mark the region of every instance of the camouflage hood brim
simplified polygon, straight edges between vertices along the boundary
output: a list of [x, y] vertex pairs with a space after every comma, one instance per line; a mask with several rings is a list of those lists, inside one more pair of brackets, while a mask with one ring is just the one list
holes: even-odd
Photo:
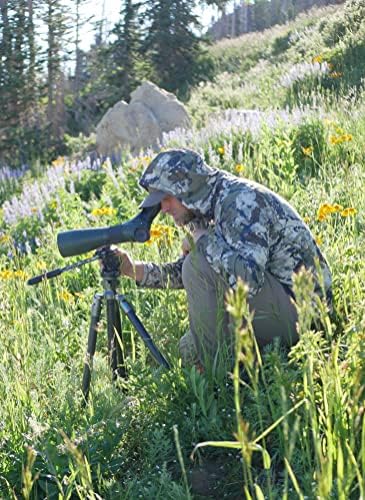
[[208, 166], [200, 155], [192, 150], [184, 149], [177, 149], [159, 153], [148, 166], [140, 179], [139, 183], [145, 190], [161, 190], [179, 199], [187, 208], [204, 216], [212, 216], [214, 209], [214, 201], [217, 183], [217, 180], [220, 175], [219, 171]]

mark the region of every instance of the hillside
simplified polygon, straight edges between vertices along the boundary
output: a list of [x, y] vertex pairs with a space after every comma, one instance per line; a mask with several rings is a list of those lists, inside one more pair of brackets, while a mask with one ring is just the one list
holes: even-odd
[[[6, 499], [200, 499], [204, 498], [341, 499], [365, 498], [365, 421], [364, 417], [365, 287], [365, 191], [365, 3], [361, 0], [351, 0], [342, 5], [313, 10], [289, 24], [212, 45], [216, 78], [193, 89], [188, 105], [195, 126], [190, 130], [178, 130], [166, 135], [162, 147], [189, 147], [199, 151], [210, 165], [264, 184], [287, 199], [304, 219], [328, 261], [333, 275], [334, 311], [314, 297], [312, 277], [306, 271], [297, 275], [294, 288], [298, 311], [299, 342], [289, 351], [276, 344], [256, 355], [247, 315], [248, 329], [235, 328], [236, 354], [233, 370], [224, 358], [204, 373], [181, 366], [177, 342], [189, 327], [184, 291], [143, 289], [124, 277], [117, 288], [126, 297], [172, 367], [169, 371], [158, 365], [129, 320], [123, 316], [122, 339], [128, 378], [112, 381], [109, 364], [106, 314], [103, 307], [98, 331], [88, 404], [84, 404], [81, 391], [83, 368], [95, 293], [103, 293], [99, 264], [81, 260], [93, 255], [89, 253], [63, 258], [57, 247], [57, 234], [76, 228], [97, 228], [118, 225], [137, 215], [144, 193], [137, 180], [154, 155], [149, 150], [134, 158], [127, 154], [117, 161], [91, 159], [85, 153], [91, 145], [81, 142], [74, 158], [59, 158], [50, 165], [33, 164], [30, 169], [0, 171], [0, 297], [1, 301], [0, 342], [0, 497]], [[122, 243], [138, 261], [171, 262], [179, 256], [185, 232], [160, 213], [152, 227], [151, 239], [145, 243]], [[246, 305], [243, 290], [230, 299], [231, 312], [239, 315]], [[56, 268], [60, 276], [29, 286], [26, 280]]]

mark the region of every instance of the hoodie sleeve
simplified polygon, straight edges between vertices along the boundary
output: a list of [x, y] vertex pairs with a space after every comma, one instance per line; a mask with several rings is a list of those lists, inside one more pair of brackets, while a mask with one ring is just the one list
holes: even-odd
[[249, 296], [255, 296], [262, 287], [269, 253], [269, 244], [268, 225], [265, 221], [265, 209], [261, 210], [254, 202], [249, 205], [240, 205], [238, 210], [236, 204], [223, 204], [221, 212], [225, 216], [216, 222], [215, 229], [199, 238], [196, 244], [198, 249], [206, 258], [215, 271], [228, 280], [229, 286], [235, 288], [238, 276], [249, 286]]
[[183, 288], [182, 277], [182, 267], [185, 257], [181, 257], [176, 261], [172, 263], [159, 264], [153, 263], [144, 263], [144, 274], [142, 280], [136, 284], [144, 288], [155, 288], [160, 289], [164, 288], [181, 289]]

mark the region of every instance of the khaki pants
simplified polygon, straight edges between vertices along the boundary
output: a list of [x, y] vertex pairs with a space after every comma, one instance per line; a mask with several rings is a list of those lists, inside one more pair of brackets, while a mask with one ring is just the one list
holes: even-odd
[[[225, 282], [211, 267], [203, 255], [196, 251], [192, 251], [185, 259], [182, 271], [182, 279], [187, 295], [190, 327], [190, 331], [180, 339], [180, 351], [183, 364], [192, 364], [199, 361], [204, 364], [207, 360], [206, 355], [212, 362], [219, 351], [226, 346], [232, 357], [233, 338], [231, 329], [229, 327], [229, 317], [224, 305], [224, 296], [228, 288]], [[291, 298], [280, 282], [269, 273], [265, 273], [264, 285], [258, 294], [248, 300], [249, 309], [254, 312], [253, 326], [256, 340], [260, 348], [271, 342], [275, 337], [279, 337], [282, 343], [289, 346], [294, 344], [298, 339], [296, 328], [297, 316], [296, 309]]]

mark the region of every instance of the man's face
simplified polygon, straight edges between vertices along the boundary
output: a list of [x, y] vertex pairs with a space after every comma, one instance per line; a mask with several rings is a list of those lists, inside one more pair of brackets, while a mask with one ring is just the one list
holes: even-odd
[[166, 213], [173, 217], [173, 218], [177, 226], [182, 226], [186, 224], [194, 218], [194, 213], [187, 208], [175, 197], [170, 195], [166, 195], [161, 202], [161, 209], [162, 213]]

